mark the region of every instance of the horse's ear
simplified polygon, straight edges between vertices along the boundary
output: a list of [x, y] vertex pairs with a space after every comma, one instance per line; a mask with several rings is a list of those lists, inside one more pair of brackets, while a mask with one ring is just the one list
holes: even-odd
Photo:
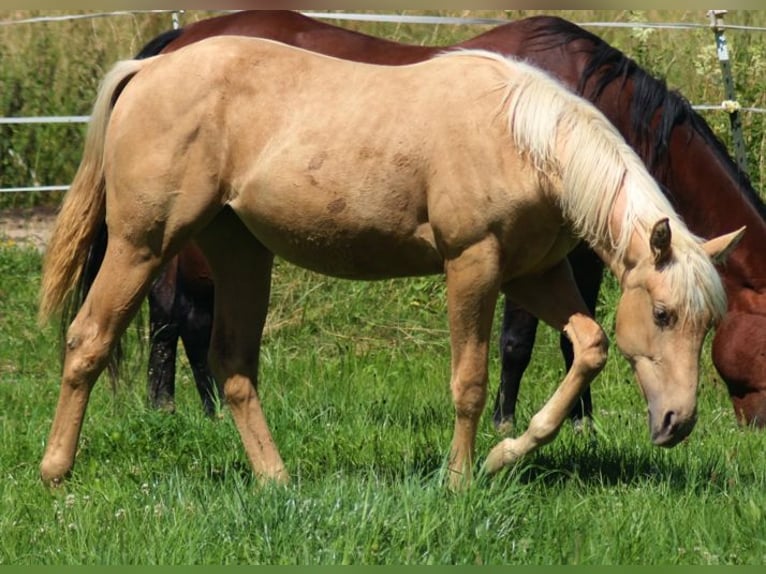
[[737, 245], [745, 233], [746, 227], [742, 226], [739, 230], [714, 238], [703, 243], [702, 247], [714, 263], [723, 263]]
[[654, 259], [655, 265], [659, 267], [665, 264], [670, 259], [672, 254], [671, 241], [671, 231], [668, 217], [664, 218], [655, 223], [652, 229], [650, 240], [650, 245]]

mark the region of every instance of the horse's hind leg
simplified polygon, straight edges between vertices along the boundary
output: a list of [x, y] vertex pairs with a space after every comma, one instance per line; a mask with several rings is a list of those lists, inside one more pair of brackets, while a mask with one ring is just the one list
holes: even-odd
[[214, 298], [214, 287], [207, 263], [195, 245], [185, 247], [179, 256], [177, 288], [178, 293], [177, 320], [180, 325], [180, 335], [193, 375], [196, 387], [203, 405], [205, 413], [209, 416], [215, 416], [221, 395], [208, 364], [208, 357], [213, 320]]
[[[568, 257], [573, 273], [575, 281], [590, 314], [595, 317], [598, 296], [603, 277], [604, 264], [592, 250], [582, 242]], [[582, 395], [568, 415], [577, 428], [585, 421], [592, 418], [592, 402], [591, 391], [589, 387], [584, 390]], [[574, 353], [571, 340], [563, 333], [560, 338], [560, 346], [567, 371], [571, 368], [574, 358]]]
[[188, 307], [188, 313], [181, 327], [181, 337], [197, 389], [206, 416], [215, 416], [220, 396], [215, 379], [210, 371], [208, 363], [208, 356], [210, 345], [210, 337], [212, 326], [212, 312], [214, 304], [211, 292], [210, 302], [204, 301], [195, 298], [185, 303]]
[[218, 395], [214, 379], [207, 365], [213, 305], [213, 289], [209, 278], [201, 279], [189, 274], [184, 263], [184, 254], [192, 248], [186, 247], [182, 254], [172, 259], [163, 269], [149, 291], [150, 349], [147, 388], [148, 401], [151, 407], [171, 412], [175, 412], [175, 388], [177, 351], [179, 339], [182, 341], [206, 415], [215, 416]]
[[257, 391], [257, 381], [260, 345], [268, 307], [273, 256], [247, 229], [231, 210], [226, 209], [196, 238], [212, 269], [215, 285], [215, 307], [210, 348], [210, 367], [223, 388], [224, 397], [231, 413], [254, 471], [259, 478], [287, 482], [288, 475], [266, 422]]
[[176, 304], [178, 260], [175, 258], [168, 263], [152, 286], [148, 296], [150, 332], [150, 349], [148, 365], [147, 396], [149, 405], [154, 408], [175, 412], [175, 383], [177, 348], [180, 332], [180, 328], [175, 312]]
[[159, 265], [159, 259], [145, 250], [138, 250], [128, 242], [110, 237], [104, 261], [83, 305], [68, 330], [60, 394], [40, 470], [42, 479], [48, 483], [57, 483], [67, 475], [73, 467], [76, 450], [90, 393], [95, 382], [107, 363], [111, 352], [140, 305], [149, 287], [151, 277]]

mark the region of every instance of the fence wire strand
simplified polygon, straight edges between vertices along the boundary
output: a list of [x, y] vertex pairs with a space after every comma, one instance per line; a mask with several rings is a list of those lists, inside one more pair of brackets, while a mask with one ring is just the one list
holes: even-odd
[[[432, 25], [480, 25], [493, 26], [508, 23], [512, 19], [433, 16], [397, 14], [375, 14], [344, 12], [322, 12], [309, 10], [300, 12], [314, 18], [365, 22], [402, 23]], [[118, 11], [38, 17], [0, 21], [0, 27], [27, 24], [54, 23], [70, 21], [150, 14], [172, 14], [174, 25], [178, 20], [178, 16], [186, 10], [124, 10]], [[711, 29], [711, 24], [686, 23], [609, 22], [577, 22], [582, 28], [616, 28], [690, 30]], [[0, 125], [19, 125], [69, 123], [87, 123], [90, 116], [36, 116], [34, 117], [0, 117]], [[50, 185], [6, 188], [0, 188], [0, 193], [18, 193], [46, 191], [66, 191], [69, 185]], [[735, 25], [719, 22], [716, 27], [721, 30], [733, 30], [751, 32], [766, 32], [766, 27]], [[720, 104], [696, 104], [691, 107], [698, 111], [722, 111], [730, 113], [727, 107], [728, 101]], [[751, 113], [766, 113], [766, 108], [738, 106], [736, 110]], [[210, 10], [216, 13], [235, 13], [241, 10]]]

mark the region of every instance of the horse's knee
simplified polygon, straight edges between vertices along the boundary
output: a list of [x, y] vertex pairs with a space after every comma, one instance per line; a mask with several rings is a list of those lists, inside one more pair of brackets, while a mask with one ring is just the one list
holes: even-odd
[[248, 378], [241, 376], [234, 376], [226, 380], [223, 386], [223, 392], [226, 403], [232, 408], [236, 408], [247, 403], [253, 395], [254, 389], [252, 382]]
[[500, 339], [500, 351], [504, 361], [511, 361], [516, 364], [528, 364], [532, 354], [536, 335], [537, 319], [523, 310], [512, 307], [512, 303], [506, 303]]
[[454, 405], [458, 416], [473, 418], [478, 418], [483, 410], [486, 403], [487, 387], [487, 376], [485, 368], [480, 370], [471, 372], [462, 372], [458, 371], [451, 384]]
[[528, 365], [531, 360], [533, 350], [534, 340], [526, 337], [520, 337], [514, 333], [505, 332], [501, 334], [500, 343], [500, 350], [502, 359], [504, 363], [510, 363], [514, 365]]
[[605, 332], [598, 324], [591, 320], [585, 328], [579, 328], [576, 333], [567, 333], [573, 345], [575, 352], [575, 361], [580, 368], [590, 373], [597, 373], [601, 371], [606, 363], [608, 356], [608, 352], [609, 342]]
[[588, 338], [584, 347], [582, 354], [582, 362], [587, 369], [593, 372], [600, 372], [605, 365], [608, 358], [608, 352], [609, 342], [605, 332], [599, 326], [594, 332], [592, 336]]
[[743, 426], [750, 426], [761, 429], [766, 428], [766, 390], [757, 390], [744, 393], [736, 392], [730, 395], [736, 418], [738, 423]]

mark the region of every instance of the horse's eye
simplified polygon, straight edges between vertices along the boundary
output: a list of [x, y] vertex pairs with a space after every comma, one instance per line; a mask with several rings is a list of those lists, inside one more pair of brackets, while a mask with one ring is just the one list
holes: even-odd
[[662, 307], [655, 307], [653, 311], [653, 318], [656, 325], [661, 328], [666, 328], [671, 326], [675, 321], [675, 317], [674, 313]]

